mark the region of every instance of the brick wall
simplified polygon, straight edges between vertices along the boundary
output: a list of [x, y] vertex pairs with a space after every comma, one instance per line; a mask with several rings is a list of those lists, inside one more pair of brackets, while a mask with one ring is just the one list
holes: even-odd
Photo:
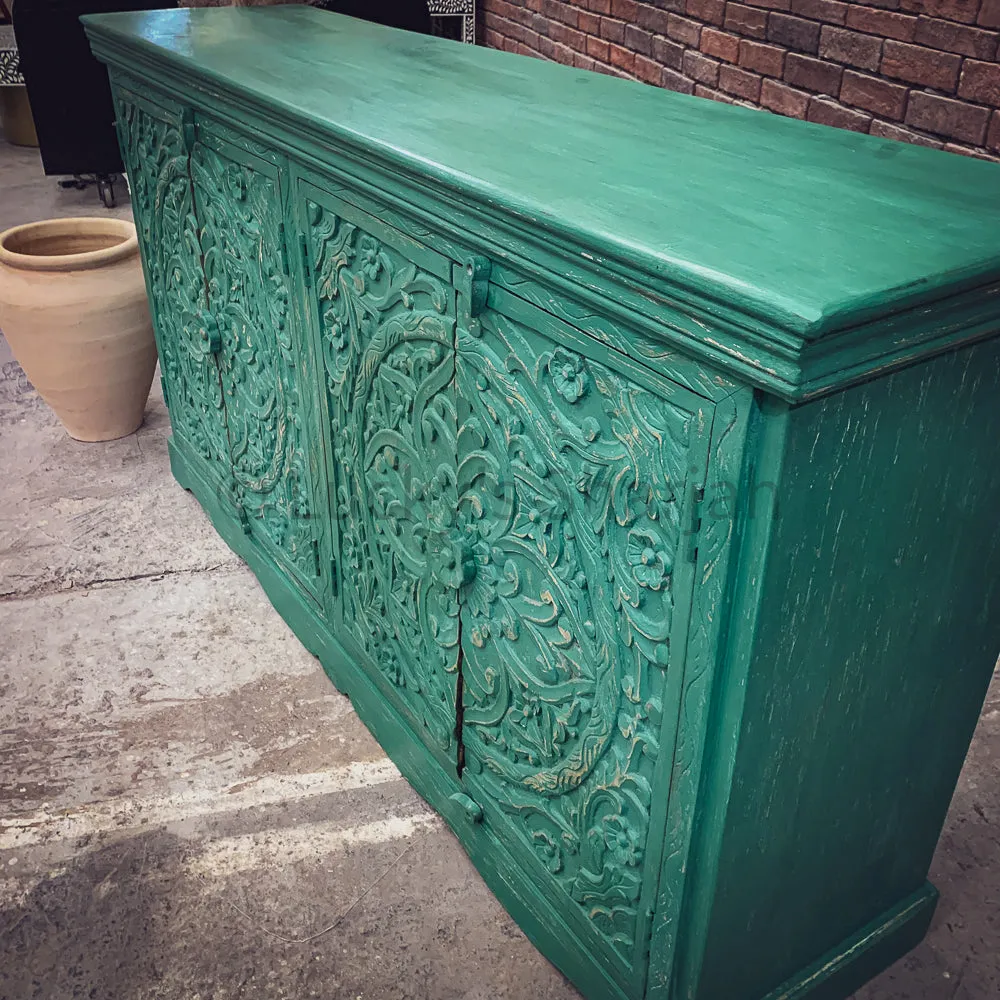
[[486, 45], [634, 79], [715, 100], [762, 108], [792, 117], [1000, 161], [1000, 0], [868, 0], [864, 4], [833, 0], [535, 0], [480, 0]]

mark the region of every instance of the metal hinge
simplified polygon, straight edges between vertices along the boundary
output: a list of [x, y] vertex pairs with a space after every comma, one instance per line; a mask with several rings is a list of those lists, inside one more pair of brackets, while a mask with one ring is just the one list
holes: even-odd
[[182, 112], [181, 123], [181, 128], [182, 136], [186, 152], [189, 156], [193, 151], [196, 140], [196, 128], [193, 111], [188, 108]]
[[304, 233], [299, 233], [299, 240], [303, 266], [304, 282], [307, 288], [312, 286], [312, 274], [309, 257], [309, 251], [307, 238]]
[[471, 317], [478, 317], [486, 307], [488, 295], [491, 269], [491, 261], [485, 256], [475, 255], [466, 264], [466, 279], [468, 283], [469, 308]]
[[287, 246], [286, 231], [285, 225], [282, 222], [279, 226], [279, 245], [282, 271], [286, 276], [290, 276], [288, 247]]
[[251, 524], [249, 516], [243, 503], [239, 501], [237, 509], [239, 520], [244, 534], [249, 535], [251, 534]]
[[697, 560], [699, 538], [702, 522], [705, 491], [704, 487], [694, 487], [690, 505], [688, 526], [684, 534], [686, 539], [686, 555], [688, 560], [692, 562]]

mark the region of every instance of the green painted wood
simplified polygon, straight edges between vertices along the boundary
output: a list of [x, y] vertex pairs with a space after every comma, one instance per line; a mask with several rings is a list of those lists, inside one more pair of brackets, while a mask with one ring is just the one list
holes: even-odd
[[[511, 236], [551, 245], [578, 270], [569, 277], [584, 295], [593, 287], [585, 266], [615, 285], [640, 313], [652, 308], [661, 314], [659, 333], [791, 397], [814, 394], [863, 375], [892, 352], [897, 365], [971, 335], [977, 322], [950, 327], [957, 301], [909, 317], [904, 339], [886, 317], [960, 294], [986, 336], [998, 321], [1000, 174], [992, 164], [725, 106], [708, 106], [694, 98], [503, 53], [407, 34], [305, 8], [194, 10], [86, 17], [97, 54], [176, 80], [197, 75], [228, 104], [356, 162], [377, 165], [397, 184], [413, 180], [438, 209], [455, 211], [496, 248]], [[854, 343], [850, 332], [862, 323], [869, 327], [864, 344]], [[705, 338], [705, 323], [718, 329]]]
[[767, 419], [785, 424], [778, 492], [779, 514], [772, 528], [748, 626], [734, 637], [731, 700], [717, 725], [722, 741], [735, 726], [739, 739], [719, 747], [721, 762], [733, 767], [732, 777], [719, 775], [729, 801], [704, 829], [722, 833], [707, 881], [715, 884], [701, 977], [692, 974], [683, 997], [761, 996], [923, 884], [1000, 647], [1000, 538], [995, 523], [1000, 497], [995, 451], [1000, 435], [1000, 342], [995, 340]]
[[132, 185], [132, 199], [158, 348], [164, 393], [174, 433], [185, 441], [205, 467], [205, 474], [221, 488], [229, 489], [228, 444], [219, 367], [202, 334], [210, 317], [189, 168], [189, 151], [184, 137], [185, 110], [169, 101], [149, 102], [132, 92], [120, 89], [116, 95], [117, 130]]
[[[840, 1000], [921, 939], [937, 898], [925, 875], [999, 644], [996, 531], [1000, 355], [994, 173], [977, 164], [718, 107], [541, 64], [414, 39], [303, 9], [114, 15], [86, 20], [98, 53], [109, 61], [172, 426], [171, 467], [410, 781], [446, 819], [489, 885], [534, 942], [592, 1000]], [[576, 173], [536, 152], [548, 143], [572, 152]], [[457, 141], [474, 101], [490, 111]], [[639, 115], [669, 127], [638, 131]]]
[[395, 235], [382, 224], [303, 180], [296, 191], [297, 213], [306, 236], [304, 249], [309, 276], [308, 303], [322, 361], [324, 432], [331, 463], [330, 481], [337, 543], [339, 584], [333, 619], [355, 649], [367, 660], [418, 726], [425, 728], [430, 744], [455, 764], [458, 657], [458, 588], [463, 580], [455, 539], [457, 496], [456, 406], [454, 396], [455, 292], [448, 280], [451, 271], [442, 258]]
[[291, 275], [283, 225], [282, 160], [258, 149], [253, 141], [208, 119], [195, 121], [190, 170], [209, 313], [220, 338], [216, 357], [225, 403], [229, 458], [235, 504], [240, 517], [309, 594], [320, 601], [327, 569], [321, 556], [321, 520], [312, 516], [317, 503], [326, 500], [313, 484], [318, 471], [321, 440], [308, 433], [307, 406], [313, 394], [300, 392], [302, 339], [289, 290]]
[[[472, 796], [545, 894], [556, 898], [591, 953], [600, 954], [624, 986], [642, 990], [650, 929], [648, 912], [659, 871], [648, 859], [659, 855], [665, 798], [653, 792], [669, 784], [669, 759], [661, 760], [661, 740], [672, 748], [682, 659], [674, 652], [674, 637], [685, 634], [693, 574], [686, 529], [694, 487], [702, 482], [711, 409], [704, 400], [666, 382], [652, 392], [581, 352], [571, 332], [555, 319], [530, 307], [519, 311], [533, 326], [489, 308], [459, 331], [456, 373], [460, 419], [459, 514], [476, 573], [462, 594], [464, 780]], [[540, 433], [537, 414], [549, 415]]]

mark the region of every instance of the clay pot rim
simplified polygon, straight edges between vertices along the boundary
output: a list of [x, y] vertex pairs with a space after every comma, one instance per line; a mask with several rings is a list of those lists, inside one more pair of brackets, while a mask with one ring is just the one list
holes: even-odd
[[[72, 271], [96, 268], [116, 263], [138, 252], [137, 232], [133, 223], [123, 219], [95, 217], [67, 217], [22, 224], [0, 233], [0, 263], [23, 270], [38, 271]], [[53, 255], [39, 255], [19, 252], [9, 248], [8, 243], [25, 233], [43, 233], [49, 236], [69, 235], [80, 232], [81, 228], [93, 235], [122, 237], [121, 241], [112, 246], [90, 251]]]

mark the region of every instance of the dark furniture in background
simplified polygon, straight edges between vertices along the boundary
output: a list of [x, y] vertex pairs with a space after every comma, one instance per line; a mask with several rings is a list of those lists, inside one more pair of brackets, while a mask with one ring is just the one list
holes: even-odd
[[45, 173], [49, 175], [95, 175], [103, 202], [110, 207], [114, 202], [113, 177], [124, 170], [115, 133], [113, 105], [106, 71], [92, 55], [79, 19], [82, 14], [126, 10], [149, 10], [176, 6], [175, 0], [17, 0], [12, 13], [21, 67], [31, 104]]

